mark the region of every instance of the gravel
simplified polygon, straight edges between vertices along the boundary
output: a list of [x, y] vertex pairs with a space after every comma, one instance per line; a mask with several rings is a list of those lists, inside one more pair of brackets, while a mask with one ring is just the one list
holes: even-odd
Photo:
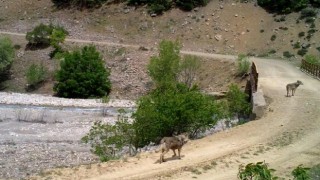
[[107, 104], [103, 103], [98, 99], [91, 99], [87, 100], [79, 99], [66, 99], [43, 95], [29, 94], [12, 93], [0, 92], [0, 179], [22, 179], [36, 173], [40, 173], [45, 169], [57, 167], [67, 167], [96, 162], [98, 162], [98, 158], [91, 153], [88, 145], [82, 143], [80, 140], [89, 130], [94, 121], [100, 120], [104, 122], [112, 123], [116, 121], [117, 114], [117, 110], [121, 108], [132, 110], [135, 105], [134, 101], [124, 100], [110, 100]]

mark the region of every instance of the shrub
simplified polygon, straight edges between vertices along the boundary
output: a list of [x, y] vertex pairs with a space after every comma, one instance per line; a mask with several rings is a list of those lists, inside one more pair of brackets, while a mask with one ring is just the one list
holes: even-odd
[[303, 48], [299, 50], [298, 50], [297, 54], [301, 56], [303, 56], [309, 51], [307, 49]]
[[180, 64], [180, 68], [179, 72], [180, 77], [180, 81], [185, 84], [188, 88], [191, 88], [193, 85], [196, 75], [197, 70], [200, 68], [200, 61], [198, 57], [189, 55], [186, 55], [182, 60]]
[[45, 80], [47, 76], [47, 71], [45, 67], [41, 64], [41, 65], [32, 64], [27, 70], [26, 75], [28, 86], [27, 85], [27, 90], [32, 90], [36, 89], [38, 85], [44, 81], [46, 81]]
[[289, 13], [293, 11], [298, 11], [304, 8], [308, 5], [309, 1], [310, 0], [290, 0], [292, 1], [284, 0], [258, 0], [258, 5], [270, 11], [278, 13]]
[[276, 39], [276, 35], [272, 35], [270, 39], [272, 41], [274, 41]]
[[313, 166], [309, 171], [310, 178], [313, 180], [320, 179], [320, 164]]
[[304, 166], [300, 165], [294, 169], [291, 174], [294, 176], [294, 179], [299, 180], [306, 180], [310, 179], [310, 174], [309, 176], [308, 172], [310, 169], [311, 168], [302, 167]]
[[104, 67], [104, 63], [99, 53], [94, 46], [86, 46], [81, 49], [81, 51], [77, 50], [71, 53], [64, 53], [64, 60], [61, 61], [60, 65], [61, 69], [57, 71], [56, 80], [59, 82], [54, 85], [54, 90], [57, 94], [57, 96], [71, 98], [78, 98], [101, 97], [109, 94], [111, 89], [111, 84], [108, 78], [110, 74], [109, 70]]
[[254, 179], [259, 180], [270, 180], [277, 179], [277, 177], [272, 174], [275, 170], [274, 169], [270, 169], [266, 163], [264, 162], [257, 162], [256, 164], [252, 163], [250, 163], [245, 166], [242, 165], [239, 167], [238, 178], [242, 180]]
[[293, 48], [295, 49], [299, 49], [301, 46], [300, 42], [295, 42], [297, 43], [293, 44]]
[[229, 85], [229, 89], [226, 95], [228, 104], [229, 112], [233, 115], [247, 116], [250, 115], [251, 111], [251, 105], [249, 101], [248, 102], [249, 95], [243, 92], [242, 92], [238, 86], [234, 84]]
[[41, 24], [35, 27], [32, 32], [27, 32], [26, 37], [28, 44], [31, 48], [45, 48], [51, 45], [52, 45], [56, 48], [55, 46], [57, 46], [64, 41], [65, 38], [68, 33], [64, 28], [59, 26], [55, 26], [51, 24], [49, 25], [45, 25], [41, 23]]
[[250, 63], [248, 57], [242, 54], [241, 53], [238, 57], [237, 66], [237, 75], [239, 76], [243, 76], [247, 74], [248, 74], [248, 73], [250, 69]]
[[7, 79], [9, 75], [9, 71], [12, 64], [15, 53], [14, 46], [13, 48], [12, 42], [9, 38], [5, 37], [1, 37], [3, 38], [0, 38], [0, 83]]
[[294, 57], [294, 54], [292, 54], [288, 51], [284, 51], [283, 54], [284, 57], [289, 58]]
[[301, 37], [305, 36], [305, 32], [301, 32], [297, 35], [300, 37]]
[[312, 64], [319, 65], [320, 65], [320, 58], [313, 55], [306, 55], [305, 60], [310, 63]]
[[302, 10], [301, 9], [300, 15], [300, 19], [303, 19], [309, 17], [316, 17], [317, 13], [315, 9], [311, 8], [306, 8]]
[[104, 2], [108, 1], [106, 0], [51, 0], [55, 6], [59, 8], [72, 7], [76, 7], [81, 9], [84, 8], [92, 8], [101, 6]]
[[220, 105], [209, 96], [200, 93], [198, 89], [190, 89], [182, 84], [178, 84], [176, 88], [157, 89], [145, 96], [139, 99], [137, 111], [132, 115], [135, 119], [133, 124], [136, 131], [137, 143], [140, 148], [152, 142], [159, 142], [162, 136], [170, 136], [184, 132], [188, 132], [194, 137], [199, 133], [213, 126], [222, 115], [222, 109]]
[[87, 143], [91, 145], [91, 152], [99, 156], [100, 160], [103, 162], [113, 159], [117, 159], [120, 155], [120, 153], [124, 147], [129, 147], [129, 152], [131, 155], [135, 153], [136, 149], [134, 145], [135, 137], [135, 131], [130, 123], [126, 114], [125, 110], [121, 109], [118, 112], [119, 114], [115, 125], [105, 124], [100, 121], [95, 122], [88, 133], [82, 138], [82, 142]]

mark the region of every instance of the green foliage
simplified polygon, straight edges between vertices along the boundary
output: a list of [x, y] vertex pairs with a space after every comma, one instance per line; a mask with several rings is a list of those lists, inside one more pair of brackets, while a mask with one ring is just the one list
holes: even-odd
[[8, 78], [9, 72], [9, 70], [13, 62], [13, 60], [15, 53], [14, 46], [13, 48], [12, 41], [7, 37], [0, 37], [0, 83]]
[[140, 98], [138, 104], [138, 108], [133, 117], [135, 118], [134, 124], [136, 131], [137, 142], [139, 147], [146, 145], [151, 142], [155, 142], [159, 141], [161, 137], [168, 136], [175, 134], [179, 134], [183, 132], [189, 132], [193, 136], [202, 131], [214, 125], [221, 116], [221, 106], [210, 97], [201, 93], [196, 89], [190, 89], [182, 84], [178, 84], [176, 88], [158, 89], [155, 90], [148, 95]]
[[302, 10], [301, 10], [300, 14], [301, 12], [300, 19], [303, 19], [309, 17], [316, 17], [317, 13], [315, 9], [311, 8], [306, 8]]
[[239, 56], [238, 54], [237, 67], [237, 72], [238, 76], [243, 76], [247, 74], [248, 74], [248, 73], [250, 69], [250, 62], [247, 56], [242, 54], [240, 54]]
[[301, 32], [297, 35], [300, 37], [301, 37], [305, 36], [305, 32]]
[[148, 67], [149, 74], [155, 83], [157, 87], [168, 86], [171, 84], [175, 84], [177, 81], [179, 70], [180, 55], [179, 54], [180, 50], [180, 46], [178, 42], [173, 42], [164, 40], [160, 42], [159, 48], [159, 56], [152, 56], [149, 64]]
[[270, 40], [273, 41], [275, 40], [277, 36], [275, 34], [271, 36]]
[[309, 171], [310, 178], [313, 180], [315, 180], [320, 179], [320, 164], [316, 164], [318, 165], [313, 166]]
[[35, 27], [32, 32], [27, 32], [26, 37], [26, 38], [28, 42], [28, 46], [33, 47], [40, 48], [47, 47], [51, 45], [55, 48], [60, 47], [59, 44], [63, 42], [65, 38], [68, 33], [63, 27], [57, 26], [52, 25], [54, 24], [46, 25], [45, 25], [41, 23], [41, 24]]
[[302, 49], [298, 50], [297, 54], [301, 56], [304, 56], [308, 51], [308, 50], [304, 48], [300, 48]]
[[310, 169], [311, 168], [302, 167], [304, 166], [300, 165], [294, 169], [291, 174], [293, 175], [295, 180], [310, 180], [310, 176], [308, 172]]
[[289, 58], [294, 57], [294, 54], [293, 54], [288, 51], [284, 51], [283, 54], [284, 57]]
[[99, 156], [101, 161], [104, 162], [109, 160], [119, 158], [119, 152], [125, 147], [129, 147], [129, 153], [131, 154], [135, 153], [136, 149], [134, 145], [135, 136], [135, 132], [131, 123], [130, 125], [128, 118], [125, 114], [126, 114], [125, 110], [121, 109], [120, 108], [118, 117], [115, 125], [105, 124], [100, 121], [95, 122], [88, 133], [81, 139], [83, 142], [91, 145], [91, 152]]
[[104, 67], [104, 63], [102, 58], [100, 54], [94, 46], [86, 46], [81, 49], [81, 51], [77, 50], [71, 53], [64, 53], [64, 59], [60, 63], [60, 70], [57, 71], [56, 80], [59, 82], [54, 85], [54, 90], [57, 94], [57, 96], [71, 98], [78, 98], [101, 97], [109, 94], [111, 89], [111, 84], [109, 79], [110, 72]]
[[228, 104], [229, 112], [233, 115], [235, 114], [248, 116], [251, 112], [251, 105], [249, 101], [248, 100], [248, 94], [242, 92], [238, 86], [234, 84], [229, 85], [229, 89], [226, 95]]
[[250, 163], [245, 166], [241, 165], [239, 168], [238, 178], [242, 180], [273, 180], [278, 178], [272, 174], [275, 170], [274, 169], [270, 169], [266, 163], [264, 162], [257, 162], [256, 164], [252, 163]]
[[28, 86], [29, 89], [32, 90], [34, 89], [41, 83], [46, 79], [47, 75], [47, 70], [42, 64], [40, 65], [32, 64], [27, 70], [26, 75]]
[[101, 6], [104, 2], [107, 2], [107, 0], [51, 0], [56, 7], [59, 8], [73, 7], [82, 8], [92, 8]]
[[289, 0], [291, 1], [285, 0], [258, 0], [258, 5], [272, 12], [281, 13], [289, 13], [293, 11], [298, 11], [304, 8], [308, 5], [309, 1], [310, 0]]
[[305, 60], [310, 63], [312, 64], [319, 65], [320, 65], [320, 58], [316, 56], [312, 55], [306, 55]]
[[191, 88], [193, 84], [193, 82], [195, 78], [197, 70], [200, 68], [200, 61], [198, 57], [190, 55], [186, 55], [181, 61], [180, 66], [180, 78], [181, 82], [185, 84], [189, 88]]

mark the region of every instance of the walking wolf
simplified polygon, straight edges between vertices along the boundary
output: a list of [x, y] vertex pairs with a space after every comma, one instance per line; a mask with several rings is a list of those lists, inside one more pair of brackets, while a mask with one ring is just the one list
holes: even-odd
[[166, 137], [162, 138], [161, 142], [159, 143], [161, 144], [160, 148], [162, 153], [161, 152], [160, 159], [160, 163], [165, 162], [164, 157], [164, 156], [171, 148], [174, 153], [173, 157], [177, 156], [175, 150], [178, 149], [178, 156], [180, 160], [180, 153], [183, 145], [187, 143], [189, 139], [188, 140], [188, 135], [182, 134], [177, 136], [171, 137]]
[[303, 83], [299, 80], [296, 81], [298, 82], [287, 84], [286, 87], [287, 93], [287, 97], [289, 97], [289, 92], [291, 89], [292, 95], [293, 97], [296, 90], [299, 86], [299, 85], [303, 85]]

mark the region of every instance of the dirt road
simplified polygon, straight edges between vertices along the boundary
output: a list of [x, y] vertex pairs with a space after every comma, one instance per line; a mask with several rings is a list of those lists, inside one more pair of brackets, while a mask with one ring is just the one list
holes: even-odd
[[[155, 153], [144, 153], [132, 158], [126, 158], [121, 161], [116, 161], [74, 168], [56, 169], [47, 174], [55, 179], [166, 179], [191, 179], [195, 178], [202, 179], [228, 180], [237, 179], [237, 174], [239, 165], [251, 162], [266, 161], [273, 168], [277, 170], [276, 175], [286, 178], [290, 177], [290, 173], [292, 169], [300, 164], [307, 166], [311, 166], [320, 162], [320, 114], [319, 110], [320, 100], [320, 85], [319, 81], [301, 72], [298, 68], [286, 61], [267, 59], [251, 58], [256, 62], [260, 74], [259, 85], [261, 87], [270, 103], [266, 115], [259, 120], [248, 123], [234, 128], [228, 131], [221, 132], [205, 138], [189, 142], [184, 148], [182, 152], [183, 156], [181, 160], [173, 159], [169, 158], [168, 162], [161, 164], [158, 163], [159, 154]], [[294, 82], [298, 79], [304, 83], [297, 91], [295, 97], [286, 97], [285, 85], [290, 82]], [[185, 51], [181, 53], [212, 57], [218, 57], [226, 59], [233, 59], [236, 57], [195, 52]], [[73, 42], [96, 43], [92, 41], [74, 40], [67, 40]], [[43, 176], [38, 178], [42, 180]]]

